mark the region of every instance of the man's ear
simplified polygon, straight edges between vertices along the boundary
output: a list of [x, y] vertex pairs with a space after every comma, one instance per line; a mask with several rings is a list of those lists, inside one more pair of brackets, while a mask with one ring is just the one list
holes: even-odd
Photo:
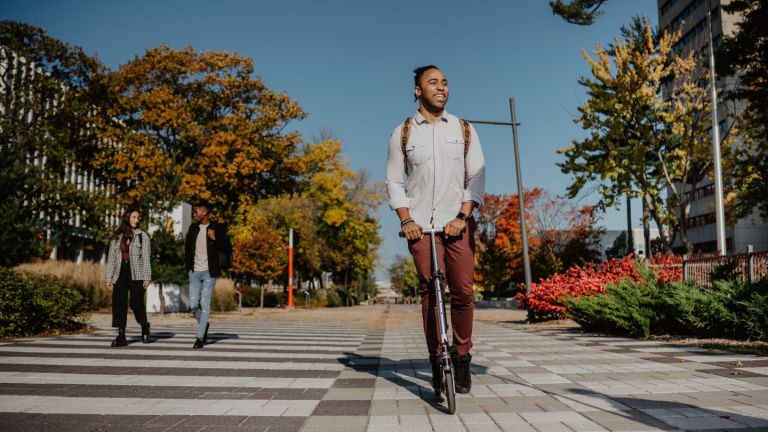
[[414, 90], [414, 93], [417, 98], [419, 98], [421, 96], [422, 90], [419, 86], [416, 86]]

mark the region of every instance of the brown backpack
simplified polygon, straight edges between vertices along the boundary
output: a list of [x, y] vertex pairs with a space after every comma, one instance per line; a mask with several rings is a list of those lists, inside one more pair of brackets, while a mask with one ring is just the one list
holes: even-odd
[[[406, 148], [409, 137], [411, 121], [411, 117], [407, 117], [402, 125], [401, 134], [401, 148], [404, 159], [405, 173], [408, 175]], [[459, 119], [462, 130], [464, 141], [464, 159], [467, 156], [471, 139], [471, 131], [469, 121], [463, 119]]]

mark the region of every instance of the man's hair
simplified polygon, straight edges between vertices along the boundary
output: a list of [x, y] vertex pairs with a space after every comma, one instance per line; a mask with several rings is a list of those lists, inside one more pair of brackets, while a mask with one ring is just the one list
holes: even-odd
[[[424, 73], [431, 69], [441, 70], [437, 66], [433, 65], [427, 65], [419, 67], [413, 69], [414, 77], [414, 86], [417, 87], [420, 85], [420, 81]], [[414, 101], [418, 100], [418, 96], [414, 95]]]
[[201, 207], [205, 208], [209, 213], [210, 211], [210, 205], [205, 201], [200, 200], [193, 203], [193, 207]]

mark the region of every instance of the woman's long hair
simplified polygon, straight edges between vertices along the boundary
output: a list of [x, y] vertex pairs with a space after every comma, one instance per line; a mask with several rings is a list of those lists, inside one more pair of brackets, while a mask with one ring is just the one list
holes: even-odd
[[118, 240], [121, 238], [129, 240], [133, 241], [134, 230], [130, 223], [130, 216], [137, 210], [130, 209], [125, 212], [121, 218], [120, 225], [114, 233], [111, 239]]

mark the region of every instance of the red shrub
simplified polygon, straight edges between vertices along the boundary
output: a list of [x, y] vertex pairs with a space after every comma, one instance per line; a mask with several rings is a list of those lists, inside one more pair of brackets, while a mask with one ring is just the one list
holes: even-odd
[[649, 267], [656, 272], [656, 277], [657, 281], [667, 284], [673, 282], [682, 282], [682, 256], [671, 254], [657, 254], [648, 260]]
[[527, 298], [523, 295], [518, 295], [522, 306], [527, 309], [536, 318], [556, 317], [562, 317], [566, 310], [561, 302], [566, 295], [573, 296], [589, 295], [605, 292], [606, 283], [617, 281], [628, 277], [635, 281], [640, 281], [640, 275], [636, 270], [634, 260], [630, 255], [620, 260], [611, 260], [598, 267], [593, 264], [589, 264], [582, 267], [578, 266], [571, 267], [562, 274], [555, 274], [532, 285], [530, 294]]

